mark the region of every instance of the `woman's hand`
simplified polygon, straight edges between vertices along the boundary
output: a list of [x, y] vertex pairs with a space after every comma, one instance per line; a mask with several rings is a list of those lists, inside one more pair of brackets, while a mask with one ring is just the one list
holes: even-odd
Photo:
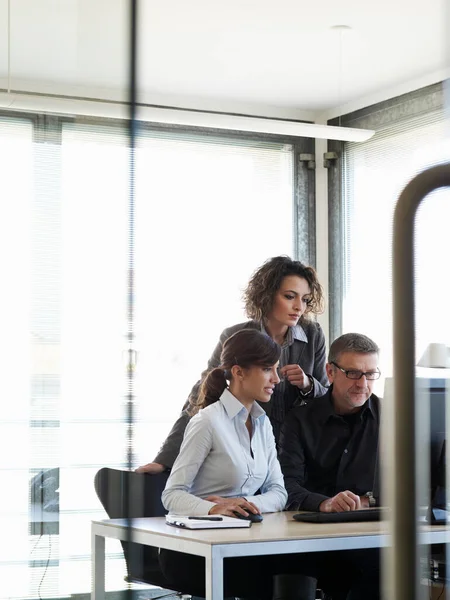
[[141, 473], [147, 473], [155, 475], [156, 474], [162, 473], [166, 468], [165, 466], [158, 463], [147, 463], [146, 465], [140, 466], [135, 470], [136, 472]]
[[218, 514], [235, 517], [235, 512], [247, 517], [249, 513], [260, 514], [260, 512], [256, 505], [248, 501], [244, 498], [225, 498], [218, 496], [210, 496], [205, 499], [216, 503], [215, 506], [210, 509], [209, 514]]
[[305, 391], [311, 387], [311, 382], [308, 376], [304, 372], [298, 364], [290, 364], [286, 365], [279, 370], [280, 374], [288, 380], [291, 384], [296, 386], [303, 391]]

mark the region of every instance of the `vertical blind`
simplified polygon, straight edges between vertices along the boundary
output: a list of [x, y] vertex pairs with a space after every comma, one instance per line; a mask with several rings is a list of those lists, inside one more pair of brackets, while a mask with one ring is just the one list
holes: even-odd
[[[450, 157], [450, 146], [444, 110], [436, 110], [379, 130], [372, 139], [361, 144], [351, 143], [345, 144], [343, 182], [344, 192], [343, 204], [344, 218], [344, 261], [345, 281], [342, 311], [344, 332], [359, 331], [372, 337], [381, 347], [381, 368], [385, 376], [392, 376], [392, 244], [393, 218], [396, 202], [405, 185], [418, 173], [428, 167], [448, 161]], [[446, 258], [450, 253], [450, 239], [447, 226], [450, 221], [450, 193], [445, 189], [428, 196], [419, 209], [416, 220], [414, 245], [416, 261], [415, 273], [417, 357], [418, 359], [429, 342], [441, 342], [450, 344], [450, 324], [444, 307], [450, 303], [450, 287], [446, 273]], [[378, 392], [382, 392], [383, 381], [381, 380]]]
[[[0, 137], [2, 201], [0, 269], [4, 292], [0, 299], [1, 343], [3, 408], [0, 467], [4, 492], [0, 501], [0, 516], [8, 541], [0, 551], [0, 599], [63, 598], [90, 590], [90, 520], [105, 517], [92, 486], [95, 473], [102, 466], [126, 467], [127, 428], [125, 421], [126, 370], [128, 219], [128, 154], [126, 129], [114, 122], [97, 121], [42, 120], [0, 117]], [[136, 156], [135, 294], [137, 367], [134, 438], [135, 466], [152, 460], [210, 355], [223, 328], [244, 319], [241, 292], [253, 270], [272, 255], [293, 253], [293, 148], [286, 144], [188, 133], [155, 131], [143, 126], [139, 129]], [[123, 590], [125, 570], [118, 542], [107, 540], [107, 590]]]

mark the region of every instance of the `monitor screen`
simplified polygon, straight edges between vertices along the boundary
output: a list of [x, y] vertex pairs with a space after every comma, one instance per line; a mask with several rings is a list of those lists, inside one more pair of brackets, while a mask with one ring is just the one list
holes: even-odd
[[446, 399], [450, 389], [447, 391], [447, 386], [450, 382], [442, 379], [429, 379], [427, 385], [429, 394], [430, 406], [430, 462], [431, 502], [433, 506], [445, 508], [446, 504], [445, 497], [445, 476], [446, 470], [445, 463], [446, 450], [445, 446], [446, 436]]
[[[446, 400], [448, 396], [450, 403], [450, 380], [441, 378], [416, 377], [416, 419], [418, 424], [419, 448], [424, 448], [428, 444], [429, 451], [419, 452], [417, 458], [419, 468], [426, 472], [426, 462], [425, 457], [429, 456], [430, 489], [423, 489], [419, 495], [419, 504], [445, 507], [445, 457], [446, 421], [447, 417], [446, 410]], [[386, 378], [385, 385], [385, 398], [394, 398], [393, 382], [391, 378]], [[427, 432], [427, 424], [429, 424], [429, 428]]]

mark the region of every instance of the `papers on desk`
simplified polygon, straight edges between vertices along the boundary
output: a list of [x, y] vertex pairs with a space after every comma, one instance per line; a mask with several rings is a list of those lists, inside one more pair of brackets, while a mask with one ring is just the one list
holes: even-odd
[[247, 528], [251, 526], [251, 522], [249, 521], [227, 516], [206, 515], [197, 517], [181, 516], [168, 514], [166, 517], [166, 523], [173, 526], [188, 529], [205, 529], [228, 528]]

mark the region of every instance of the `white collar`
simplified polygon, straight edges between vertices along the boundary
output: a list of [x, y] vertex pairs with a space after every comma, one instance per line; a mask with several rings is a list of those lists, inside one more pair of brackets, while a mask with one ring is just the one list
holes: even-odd
[[[246, 419], [249, 413], [243, 404], [232, 394], [228, 388], [226, 388], [220, 397], [220, 400], [223, 405], [228, 416], [231, 419], [235, 418], [242, 410], [245, 411]], [[262, 407], [256, 402], [254, 402], [250, 411], [250, 415], [254, 418], [257, 419], [266, 414]]]

